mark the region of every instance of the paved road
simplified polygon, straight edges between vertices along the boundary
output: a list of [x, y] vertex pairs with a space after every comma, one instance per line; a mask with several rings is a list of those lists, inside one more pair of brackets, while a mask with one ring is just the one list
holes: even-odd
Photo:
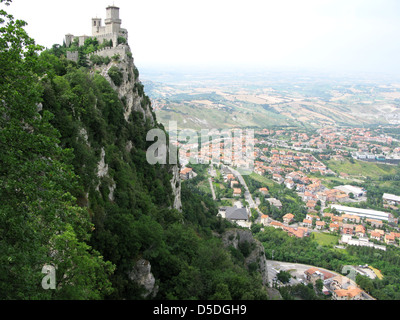
[[[283, 262], [272, 260], [267, 260], [268, 272], [269, 281], [271, 282], [272, 280], [278, 272], [282, 270], [285, 271], [290, 271], [292, 275], [292, 276], [296, 276], [297, 280], [297, 282], [301, 282], [301, 280], [305, 279], [304, 274], [305, 271], [315, 266], [309, 265], [287, 262]], [[324, 270], [331, 273], [337, 275], [341, 275], [338, 273], [333, 271], [318, 267], [319, 269]]]
[[[246, 183], [242, 175], [236, 170], [228, 166], [227, 167], [232, 173], [239, 181], [244, 187], [245, 191], [244, 195], [245, 199], [249, 204], [250, 209], [251, 208], [255, 208], [257, 207], [254, 201]], [[258, 210], [258, 211], [260, 214], [262, 213]]]
[[211, 176], [208, 180], [209, 180], [211, 190], [214, 202], [216, 200], [216, 196], [212, 181], [212, 180]]
[[[284, 262], [277, 261], [271, 260], [267, 260], [268, 279], [271, 285], [273, 280], [280, 271], [290, 271], [293, 277], [297, 277], [291, 279], [290, 285], [294, 285], [300, 283], [306, 283], [304, 272], [310, 268], [314, 267], [314, 266], [296, 263]], [[333, 271], [318, 267], [318, 269], [324, 270], [328, 272], [337, 275], [341, 275], [338, 273]], [[351, 279], [352, 285], [356, 285]]]

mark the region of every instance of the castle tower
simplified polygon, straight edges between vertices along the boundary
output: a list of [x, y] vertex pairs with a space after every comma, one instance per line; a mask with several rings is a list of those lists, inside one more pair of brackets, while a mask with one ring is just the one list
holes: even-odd
[[102, 19], [100, 18], [93, 18], [92, 21], [92, 35], [95, 35], [99, 34], [102, 26]]
[[72, 43], [74, 39], [74, 36], [72, 34], [69, 34], [65, 35], [65, 43], [67, 47], [71, 47], [70, 46]]
[[106, 18], [105, 22], [107, 33], [118, 34], [119, 34], [121, 25], [121, 20], [119, 16], [119, 12], [120, 8], [115, 6], [108, 6], [106, 10]]
[[[91, 27], [92, 25], [92, 37], [97, 38], [97, 39], [101, 45], [105, 41], [112, 40], [113, 46], [117, 47], [119, 43], [127, 43], [128, 39], [128, 31], [120, 27], [122, 22], [119, 16], [119, 12], [120, 8], [115, 6], [110, 6], [106, 8], [106, 15], [105, 24], [103, 27], [101, 18], [92, 18]], [[68, 33], [65, 37], [65, 44], [69, 47], [74, 40], [78, 37], [80, 46], [84, 45], [84, 43], [88, 36], [84, 36], [76, 37]], [[121, 39], [124, 38], [125, 40]]]

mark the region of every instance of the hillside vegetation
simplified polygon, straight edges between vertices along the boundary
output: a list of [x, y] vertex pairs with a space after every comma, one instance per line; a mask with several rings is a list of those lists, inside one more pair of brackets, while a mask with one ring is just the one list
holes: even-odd
[[[121, 70], [123, 82], [111, 83], [81, 54], [77, 65], [65, 58], [67, 48], [57, 45], [39, 54], [41, 49], [24, 31], [25, 23], [17, 20], [1, 11], [4, 22], [0, 22], [0, 111], [0, 142], [1, 146], [0, 161], [0, 299], [225, 299], [267, 299], [258, 271], [248, 269], [239, 253], [225, 247], [219, 237], [230, 225], [216, 217], [217, 209], [210, 199], [188, 185], [182, 185], [182, 212], [173, 208], [175, 194], [171, 185], [173, 166], [149, 165], [146, 160], [146, 133], [153, 127], [163, 128], [160, 124], [151, 122], [140, 110], [132, 110], [127, 121], [124, 117], [127, 101], [117, 95], [115, 86], [131, 83], [137, 100], [135, 104], [146, 110], [149, 106], [149, 102], [138, 79], [138, 73], [130, 57], [131, 70]], [[154, 276], [155, 282], [149, 289], [134, 279], [137, 262], [145, 260], [151, 265], [151, 273], [144, 276]], [[46, 290], [41, 286], [43, 265], [56, 266], [56, 290]], [[122, 61], [115, 59], [101, 62], [104, 71], [114, 66], [119, 67]], [[88, 46], [97, 46], [89, 41], [80, 51], [84, 53]]]

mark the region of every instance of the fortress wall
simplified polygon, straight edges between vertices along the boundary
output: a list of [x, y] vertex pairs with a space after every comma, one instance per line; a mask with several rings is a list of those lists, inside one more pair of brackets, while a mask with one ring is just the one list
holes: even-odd
[[[88, 55], [87, 57], [89, 58], [93, 55], [97, 55], [101, 57], [107, 57], [112, 58], [114, 55], [119, 54], [122, 60], [123, 59], [127, 57], [127, 53], [131, 51], [127, 45], [120, 45], [116, 47], [106, 47], [102, 49], [89, 54]], [[73, 61], [78, 62], [78, 58], [78, 56], [79, 58], [78, 51], [71, 52], [73, 51], [68, 51], [67, 54], [67, 59]]]
[[70, 52], [72, 51], [67, 51], [67, 59], [70, 60], [77, 62], [78, 62], [78, 51]]
[[126, 45], [120, 45], [116, 47], [107, 47], [100, 50], [94, 52], [89, 55], [89, 57], [92, 55], [97, 55], [103, 57], [110, 57], [110, 58], [118, 53], [121, 57], [122, 60], [126, 55], [129, 50], [129, 47]]

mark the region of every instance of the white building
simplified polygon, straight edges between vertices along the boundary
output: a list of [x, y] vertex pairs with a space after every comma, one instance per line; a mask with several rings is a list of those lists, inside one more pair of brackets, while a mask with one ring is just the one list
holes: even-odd
[[282, 209], [282, 204], [280, 200], [273, 198], [267, 198], [266, 200], [272, 205], [278, 208], [278, 209]]
[[373, 247], [373, 248], [381, 250], [386, 251], [386, 247], [382, 245], [377, 245], [371, 242], [370, 242], [368, 238], [364, 238], [354, 239], [353, 240], [352, 235], [343, 234], [341, 239], [340, 242], [348, 245], [359, 246]]
[[368, 209], [366, 209], [351, 207], [344, 206], [332, 204], [330, 208], [335, 208], [338, 212], [347, 214], [361, 216], [359, 217], [373, 219], [384, 221], [392, 221], [393, 218], [391, 214], [386, 212], [379, 211]]
[[384, 199], [382, 200], [390, 204], [399, 204], [400, 202], [400, 196], [392, 195], [394, 194], [389, 194], [385, 193], [382, 198]]
[[344, 185], [342, 186], [338, 186], [333, 188], [344, 192], [348, 195], [351, 193], [357, 198], [364, 196], [366, 192], [365, 191], [364, 189], [359, 187], [348, 185]]

